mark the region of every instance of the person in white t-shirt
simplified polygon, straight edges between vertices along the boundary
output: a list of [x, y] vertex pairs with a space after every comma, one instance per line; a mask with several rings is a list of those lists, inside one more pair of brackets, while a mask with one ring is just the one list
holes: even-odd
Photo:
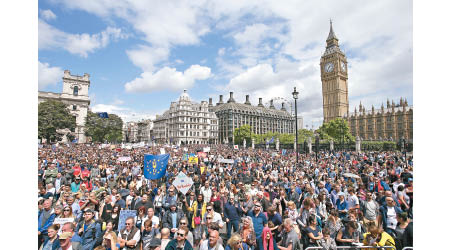
[[[148, 216], [144, 217], [142, 225], [144, 225], [145, 221], [149, 219], [151, 219], [152, 223], [152, 227], [154, 228], [158, 228], [160, 223], [160, 221], [159, 217], [155, 216], [154, 213], [154, 208], [148, 208], [147, 211], [147, 215]], [[142, 228], [141, 230], [143, 230]]]
[[207, 203], [209, 203], [210, 200], [212, 195], [212, 191], [209, 185], [209, 181], [205, 181], [205, 186], [203, 187], [201, 187], [200, 192], [204, 197], [204, 201]]

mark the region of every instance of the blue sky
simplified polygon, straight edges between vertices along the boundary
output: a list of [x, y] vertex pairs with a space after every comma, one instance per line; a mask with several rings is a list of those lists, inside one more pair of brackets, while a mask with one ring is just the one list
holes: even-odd
[[298, 109], [308, 126], [317, 128], [322, 121], [322, 102], [319, 64], [329, 30], [329, 19], [333, 19], [333, 28], [348, 59], [350, 112], [361, 102], [370, 110], [372, 104], [377, 108], [389, 98], [397, 102], [402, 97], [406, 97], [409, 103], [413, 105], [412, 1], [267, 1], [176, 1], [40, 0], [38, 5], [39, 75], [39, 90], [57, 92], [62, 90], [62, 71], [68, 69], [73, 74], [82, 75], [88, 72], [91, 76], [90, 96], [92, 110], [119, 114], [126, 121], [152, 118], [168, 109], [170, 102], [177, 100], [183, 89], [187, 89], [190, 96], [197, 101], [206, 100], [210, 97], [217, 103], [220, 93], [227, 101], [230, 90], [234, 92], [237, 102], [244, 102], [246, 93], [250, 95], [250, 100], [255, 105], [261, 96], [264, 103], [275, 97], [282, 97], [291, 100], [294, 86], [300, 91]]

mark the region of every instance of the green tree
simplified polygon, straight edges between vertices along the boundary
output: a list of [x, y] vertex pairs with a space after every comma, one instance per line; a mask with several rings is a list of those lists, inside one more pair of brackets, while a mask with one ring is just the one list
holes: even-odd
[[234, 133], [234, 139], [235, 143], [240, 145], [244, 143], [242, 142], [245, 140], [247, 140], [247, 145], [251, 144], [252, 133], [251, 132], [251, 126], [247, 124], [245, 124], [237, 128], [236, 127], [233, 133]]
[[346, 120], [341, 118], [337, 118], [325, 123], [319, 128], [318, 133], [320, 134], [321, 138], [321, 139], [325, 139], [329, 140], [332, 139], [336, 142], [340, 143], [350, 141], [352, 142], [356, 139], [351, 135], [350, 130]]
[[[298, 144], [300, 144], [307, 140], [308, 137], [311, 137], [312, 140], [314, 140], [314, 135], [313, 131], [306, 129], [299, 129], [298, 132]], [[294, 137], [295, 139], [295, 134]]]
[[284, 133], [286, 134], [280, 134], [279, 136], [280, 144], [294, 144], [295, 138], [295, 134], [290, 134]]
[[70, 112], [67, 105], [59, 101], [50, 100], [43, 102], [38, 105], [38, 138], [45, 138], [49, 142], [60, 140], [60, 135], [56, 133], [56, 130], [68, 128], [73, 132], [75, 131], [76, 123], [76, 118]]
[[109, 118], [101, 118], [95, 113], [89, 111], [86, 120], [86, 128], [85, 132], [86, 136], [91, 137], [93, 142], [103, 142], [106, 140], [110, 142], [120, 142], [122, 139], [122, 129], [123, 123], [122, 119], [118, 116], [114, 114], [108, 114]]

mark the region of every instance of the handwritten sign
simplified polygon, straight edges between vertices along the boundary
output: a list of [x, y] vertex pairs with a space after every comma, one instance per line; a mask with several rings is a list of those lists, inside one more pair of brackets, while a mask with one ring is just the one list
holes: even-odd
[[121, 156], [123, 157], [119, 157], [118, 160], [119, 162], [130, 161], [131, 159], [131, 157], [127, 156]]
[[223, 163], [232, 164], [234, 163], [234, 160], [232, 159], [219, 159], [219, 163]]
[[74, 218], [55, 218], [54, 222], [52, 223], [55, 224], [59, 224], [60, 226], [59, 232], [57, 233], [61, 233], [62, 231], [62, 227], [65, 223], [69, 222], [73, 223], [74, 222]]
[[203, 152], [199, 152], [197, 153], [198, 157], [206, 158], [207, 157], [207, 153]]
[[179, 191], [185, 195], [191, 187], [193, 184], [193, 182], [191, 178], [187, 176], [182, 172], [180, 172], [175, 179], [173, 183], [173, 184], [177, 189]]
[[[137, 213], [137, 211], [135, 210], [121, 210], [120, 213], [119, 218], [119, 222], [118, 227], [119, 231], [125, 228], [125, 222], [127, 218], [132, 217], [136, 217]], [[136, 222], [136, 219], [135, 220]]]

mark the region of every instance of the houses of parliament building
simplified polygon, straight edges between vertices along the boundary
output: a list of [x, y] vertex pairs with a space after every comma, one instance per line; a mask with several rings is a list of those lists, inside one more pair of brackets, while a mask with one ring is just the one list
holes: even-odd
[[355, 108], [354, 112], [349, 113], [348, 88], [347, 59], [344, 53], [340, 50], [337, 38], [333, 30], [332, 24], [330, 21], [330, 29], [328, 37], [326, 41], [326, 49], [320, 60], [323, 103], [323, 110], [324, 122], [328, 122], [336, 118], [342, 118], [347, 121], [352, 135], [358, 136], [363, 140], [392, 140], [397, 141], [403, 138], [411, 142], [413, 138], [413, 107], [408, 105], [407, 99], [401, 98], [398, 104], [388, 100], [385, 108], [383, 103], [378, 110], [372, 106], [370, 110], [363, 107], [360, 102], [359, 109]]

